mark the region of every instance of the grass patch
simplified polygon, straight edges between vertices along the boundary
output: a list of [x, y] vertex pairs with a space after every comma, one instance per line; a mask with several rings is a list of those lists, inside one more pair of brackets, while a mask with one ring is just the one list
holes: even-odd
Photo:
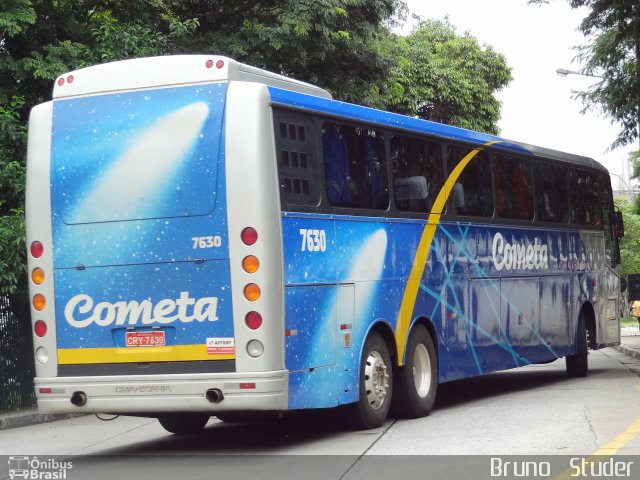
[[638, 321], [634, 318], [636, 317], [629, 316], [627, 317], [625, 317], [621, 318], [621, 325], [631, 325], [633, 326], [638, 325]]

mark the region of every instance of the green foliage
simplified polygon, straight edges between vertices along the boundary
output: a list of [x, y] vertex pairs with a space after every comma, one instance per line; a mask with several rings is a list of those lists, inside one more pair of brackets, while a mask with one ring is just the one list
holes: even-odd
[[634, 205], [631, 202], [617, 201], [616, 204], [620, 209], [623, 215], [625, 234], [620, 243], [621, 263], [622, 274], [625, 275], [632, 273], [636, 274], [640, 272], [640, 216], [636, 213]]
[[[576, 92], [576, 96], [582, 100], [585, 107], [583, 111], [598, 109], [614, 122], [620, 124], [621, 130], [610, 147], [614, 148], [631, 144], [638, 138], [640, 125], [640, 1], [600, 0], [567, 0], [572, 8], [587, 7], [589, 11], [579, 28], [585, 35], [588, 41], [587, 45], [580, 47], [577, 59], [584, 63], [583, 74], [602, 76], [602, 80], [586, 91]], [[529, 3], [548, 3], [549, 0], [529, 0]]]
[[500, 102], [494, 97], [495, 93], [507, 85], [512, 77], [504, 56], [496, 52], [489, 46], [479, 44], [477, 39], [468, 34], [456, 35], [455, 28], [446, 21], [424, 21], [408, 37], [401, 39], [396, 48], [401, 58], [393, 72], [394, 89], [389, 99], [389, 109], [409, 115], [417, 114], [422, 118], [494, 134], [498, 133], [497, 123], [500, 116]]

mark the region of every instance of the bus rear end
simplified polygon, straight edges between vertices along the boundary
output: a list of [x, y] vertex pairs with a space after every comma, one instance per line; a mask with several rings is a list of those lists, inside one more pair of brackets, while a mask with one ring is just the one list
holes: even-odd
[[275, 163], [261, 154], [272, 139], [264, 88], [243, 82], [228, 82], [236, 66], [226, 58], [186, 56], [134, 60], [92, 67], [59, 77], [54, 89], [53, 101], [34, 107], [30, 121], [27, 184], [27, 238], [32, 276], [31, 292], [37, 375], [35, 381], [39, 408], [43, 413], [104, 412], [157, 416], [174, 412], [200, 412], [202, 419], [221, 411], [280, 410], [287, 408], [287, 373], [284, 368], [282, 304], [283, 300], [281, 235], [266, 234], [280, 231]]

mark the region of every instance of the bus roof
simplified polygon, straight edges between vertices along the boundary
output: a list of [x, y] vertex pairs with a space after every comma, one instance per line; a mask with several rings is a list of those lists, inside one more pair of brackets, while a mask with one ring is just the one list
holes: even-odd
[[608, 175], [608, 171], [603, 165], [591, 158], [531, 145], [517, 141], [507, 140], [496, 136], [430, 121], [333, 100], [314, 97], [276, 88], [270, 88], [272, 101], [277, 104], [313, 111], [331, 116], [362, 121], [372, 124], [430, 135], [445, 139], [470, 143], [476, 145], [485, 145], [490, 142], [498, 142], [492, 147], [528, 155], [537, 158], [555, 160], [598, 170]]
[[247, 65], [226, 57], [215, 55], [179, 55], [138, 58], [101, 64], [65, 73], [57, 78], [53, 90], [53, 100], [58, 99], [86, 95], [92, 95], [190, 84], [207, 83], [222, 81], [243, 81], [260, 83], [324, 98], [331, 98], [329, 92], [313, 85], [278, 74]]

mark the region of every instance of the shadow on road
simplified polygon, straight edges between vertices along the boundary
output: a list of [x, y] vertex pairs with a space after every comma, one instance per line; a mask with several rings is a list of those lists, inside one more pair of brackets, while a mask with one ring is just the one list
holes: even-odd
[[[379, 435], [379, 430], [357, 432], [351, 429], [341, 409], [294, 412], [289, 412], [280, 418], [271, 418], [267, 420], [228, 422], [221, 422], [214, 418], [201, 434], [190, 436], [166, 435], [155, 440], [102, 451], [101, 455], [133, 455], [225, 454], [241, 451], [248, 454], [267, 451], [277, 454], [294, 446], [303, 447], [305, 443], [320, 441], [326, 442], [350, 432], [361, 435]], [[568, 379], [563, 368], [527, 367], [523, 369], [495, 373], [440, 385], [433, 415], [442, 410], [532, 389], [543, 389], [565, 383], [568, 388], [573, 388], [585, 379]], [[589, 376], [610, 375], [610, 371], [606, 369], [592, 369]]]

